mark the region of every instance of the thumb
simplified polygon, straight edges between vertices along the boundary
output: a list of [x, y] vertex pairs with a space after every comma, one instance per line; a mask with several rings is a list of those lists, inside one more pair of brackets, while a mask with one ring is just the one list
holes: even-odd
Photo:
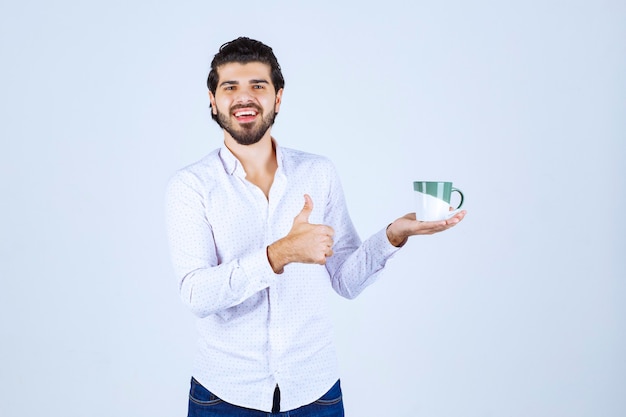
[[304, 195], [305, 202], [304, 206], [299, 214], [296, 216], [295, 221], [298, 222], [308, 223], [309, 217], [313, 209], [313, 202], [311, 198], [308, 194]]

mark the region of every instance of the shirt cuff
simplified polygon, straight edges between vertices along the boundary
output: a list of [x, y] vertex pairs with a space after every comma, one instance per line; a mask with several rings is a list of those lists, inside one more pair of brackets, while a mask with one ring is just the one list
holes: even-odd
[[260, 286], [264, 288], [271, 286], [278, 278], [278, 275], [274, 273], [267, 257], [267, 250], [265, 247], [257, 251], [248, 256], [245, 257], [240, 260], [239, 265], [247, 277], [255, 277]]
[[385, 260], [390, 258], [397, 252], [402, 248], [400, 247], [396, 247], [392, 245], [387, 236], [387, 226], [381, 230], [370, 237], [367, 241], [368, 245], [374, 253], [379, 253]]

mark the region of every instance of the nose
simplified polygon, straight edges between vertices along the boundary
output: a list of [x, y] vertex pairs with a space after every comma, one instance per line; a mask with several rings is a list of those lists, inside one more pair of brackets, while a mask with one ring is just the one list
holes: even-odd
[[246, 89], [242, 89], [240, 90], [239, 90], [237, 95], [235, 99], [235, 103], [238, 104], [244, 103], [248, 103], [253, 101], [253, 97], [251, 93], [247, 90]]

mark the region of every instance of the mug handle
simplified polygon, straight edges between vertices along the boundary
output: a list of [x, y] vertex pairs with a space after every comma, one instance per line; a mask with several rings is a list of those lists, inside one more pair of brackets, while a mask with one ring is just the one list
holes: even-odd
[[460, 195], [461, 199], [460, 203], [459, 204], [455, 209], [455, 210], [461, 208], [462, 204], [463, 206], [464, 196], [461, 190], [457, 188], [452, 188], [451, 192], [456, 192]]

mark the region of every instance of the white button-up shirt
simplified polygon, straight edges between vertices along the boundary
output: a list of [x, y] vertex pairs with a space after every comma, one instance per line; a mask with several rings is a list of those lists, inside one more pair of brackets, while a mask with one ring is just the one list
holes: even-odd
[[[244, 407], [267, 411], [271, 410], [274, 387], [279, 384], [281, 392], [281, 410], [290, 410], [315, 401], [333, 385], [339, 377], [326, 298], [331, 288], [344, 297], [353, 298], [376, 279], [377, 274], [397, 249], [390, 244], [383, 229], [362, 244], [349, 217], [340, 183], [333, 165], [326, 158], [276, 146], [278, 168], [267, 199], [260, 189], [248, 181], [242, 165], [224, 145], [196, 163], [177, 172], [170, 181], [167, 191], [167, 228], [174, 268], [182, 299], [197, 316], [200, 338], [193, 376], [213, 393], [228, 402]], [[266, 247], [289, 233], [294, 217], [303, 209], [305, 193], [311, 195], [314, 207], [308, 222], [329, 225], [335, 230], [333, 252], [324, 266], [294, 263], [287, 265], [282, 274], [274, 274], [267, 257]]]

